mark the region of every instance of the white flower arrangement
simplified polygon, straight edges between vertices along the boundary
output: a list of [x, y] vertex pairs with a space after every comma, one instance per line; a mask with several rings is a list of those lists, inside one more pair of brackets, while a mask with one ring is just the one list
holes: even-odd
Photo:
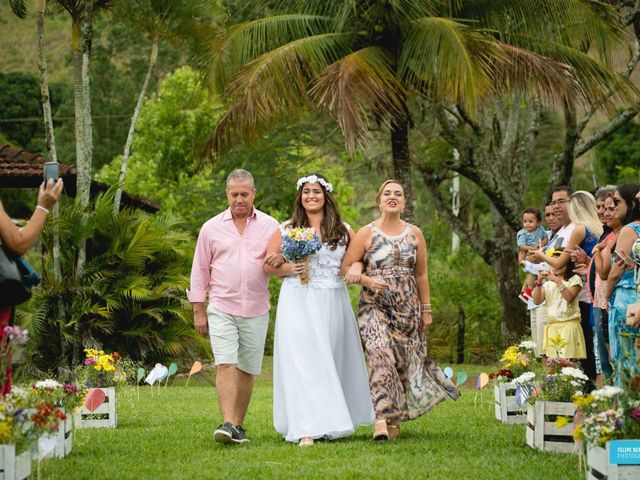
[[54, 390], [62, 386], [61, 385], [61, 384], [55, 380], [51, 379], [45, 379], [47, 380], [43, 380], [36, 382], [35, 381], [34, 387], [37, 389], [50, 390]]
[[306, 183], [314, 184], [318, 183], [323, 186], [326, 191], [331, 192], [333, 191], [333, 185], [325, 180], [326, 179], [321, 178], [316, 175], [309, 175], [311, 176], [302, 177], [298, 179], [296, 185], [298, 190]]
[[619, 394], [623, 392], [623, 388], [612, 386], [607, 385], [597, 390], [592, 391], [591, 393], [596, 400], [610, 399]]
[[533, 372], [525, 372], [513, 380], [513, 383], [520, 385], [523, 385], [529, 383], [535, 378], [536, 374]]
[[[588, 381], [589, 379], [580, 369], [572, 367], [563, 367], [561, 370], [561, 375], [568, 376], [579, 379], [584, 381]], [[578, 386], [580, 385], [576, 385], [574, 386]]]
[[518, 347], [529, 350], [535, 350], [536, 346], [536, 344], [534, 341], [528, 340], [523, 340], [518, 346]]

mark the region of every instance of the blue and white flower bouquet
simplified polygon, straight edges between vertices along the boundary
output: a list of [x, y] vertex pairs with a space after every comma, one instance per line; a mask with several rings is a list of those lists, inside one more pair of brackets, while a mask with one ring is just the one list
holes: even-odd
[[305, 285], [310, 281], [309, 268], [309, 256], [316, 253], [322, 247], [322, 243], [313, 228], [306, 228], [298, 227], [288, 231], [282, 238], [282, 242], [281, 251], [286, 260], [290, 262], [300, 262], [305, 264], [305, 270], [300, 276], [300, 282]]

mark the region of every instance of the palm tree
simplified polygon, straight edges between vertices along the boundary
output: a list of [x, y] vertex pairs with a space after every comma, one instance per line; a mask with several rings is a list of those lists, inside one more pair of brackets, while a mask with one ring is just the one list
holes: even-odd
[[[367, 141], [371, 123], [384, 124], [389, 130], [394, 172], [411, 198], [411, 166], [408, 134], [411, 126], [410, 97], [414, 95], [442, 104], [457, 105], [461, 114], [475, 118], [477, 104], [484, 99], [517, 89], [557, 105], [606, 101], [608, 86], [625, 83], [609, 70], [584, 52], [591, 47], [608, 60], [614, 42], [622, 36], [623, 30], [611, 8], [594, 0], [479, 0], [470, 1], [447, 0], [294, 0], [282, 3], [293, 13], [283, 13], [231, 27], [223, 40], [214, 44], [214, 52], [221, 57], [218, 78], [233, 102], [213, 133], [208, 146], [210, 151], [224, 152], [238, 138], [251, 139], [274, 120], [290, 117], [310, 107], [328, 114], [337, 120], [350, 152]], [[413, 212], [408, 208], [405, 215], [410, 219]]]
[[158, 57], [160, 42], [165, 41], [174, 44], [190, 44], [198, 46], [209, 42], [215, 32], [215, 27], [223, 18], [223, 11], [215, 0], [193, 0], [177, 2], [170, 0], [120, 0], [114, 4], [114, 17], [128, 24], [135, 30], [149, 35], [151, 42], [151, 47], [148, 67], [145, 79], [136, 104], [124, 149], [118, 185], [114, 201], [114, 211], [119, 209], [131, 148], [136, 126], [151, 77], [156, 66]]

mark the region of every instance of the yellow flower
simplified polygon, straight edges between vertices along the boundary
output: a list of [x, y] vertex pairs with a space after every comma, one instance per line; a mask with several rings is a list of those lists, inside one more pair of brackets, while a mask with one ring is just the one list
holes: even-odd
[[582, 425], [580, 424], [576, 426], [575, 430], [574, 428], [573, 436], [574, 440], [581, 440], [583, 439], [582, 430]]
[[11, 436], [12, 432], [12, 430], [10, 426], [8, 421], [0, 423], [0, 444], [7, 443]]
[[571, 419], [571, 417], [565, 416], [560, 416], [556, 419], [555, 423], [555, 427], [559, 429], [569, 424]]

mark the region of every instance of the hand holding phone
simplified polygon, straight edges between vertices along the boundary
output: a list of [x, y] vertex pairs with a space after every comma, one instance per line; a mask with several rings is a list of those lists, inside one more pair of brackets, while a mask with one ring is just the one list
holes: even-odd
[[612, 254], [613, 257], [615, 262], [619, 264], [621, 266], [627, 266], [632, 265], [633, 262], [631, 260], [628, 256], [617, 251], [613, 251]]
[[43, 171], [44, 175], [45, 188], [47, 188], [50, 179], [53, 180], [51, 187], [53, 187], [57, 181], [59, 177], [59, 164], [56, 162], [45, 162]]

